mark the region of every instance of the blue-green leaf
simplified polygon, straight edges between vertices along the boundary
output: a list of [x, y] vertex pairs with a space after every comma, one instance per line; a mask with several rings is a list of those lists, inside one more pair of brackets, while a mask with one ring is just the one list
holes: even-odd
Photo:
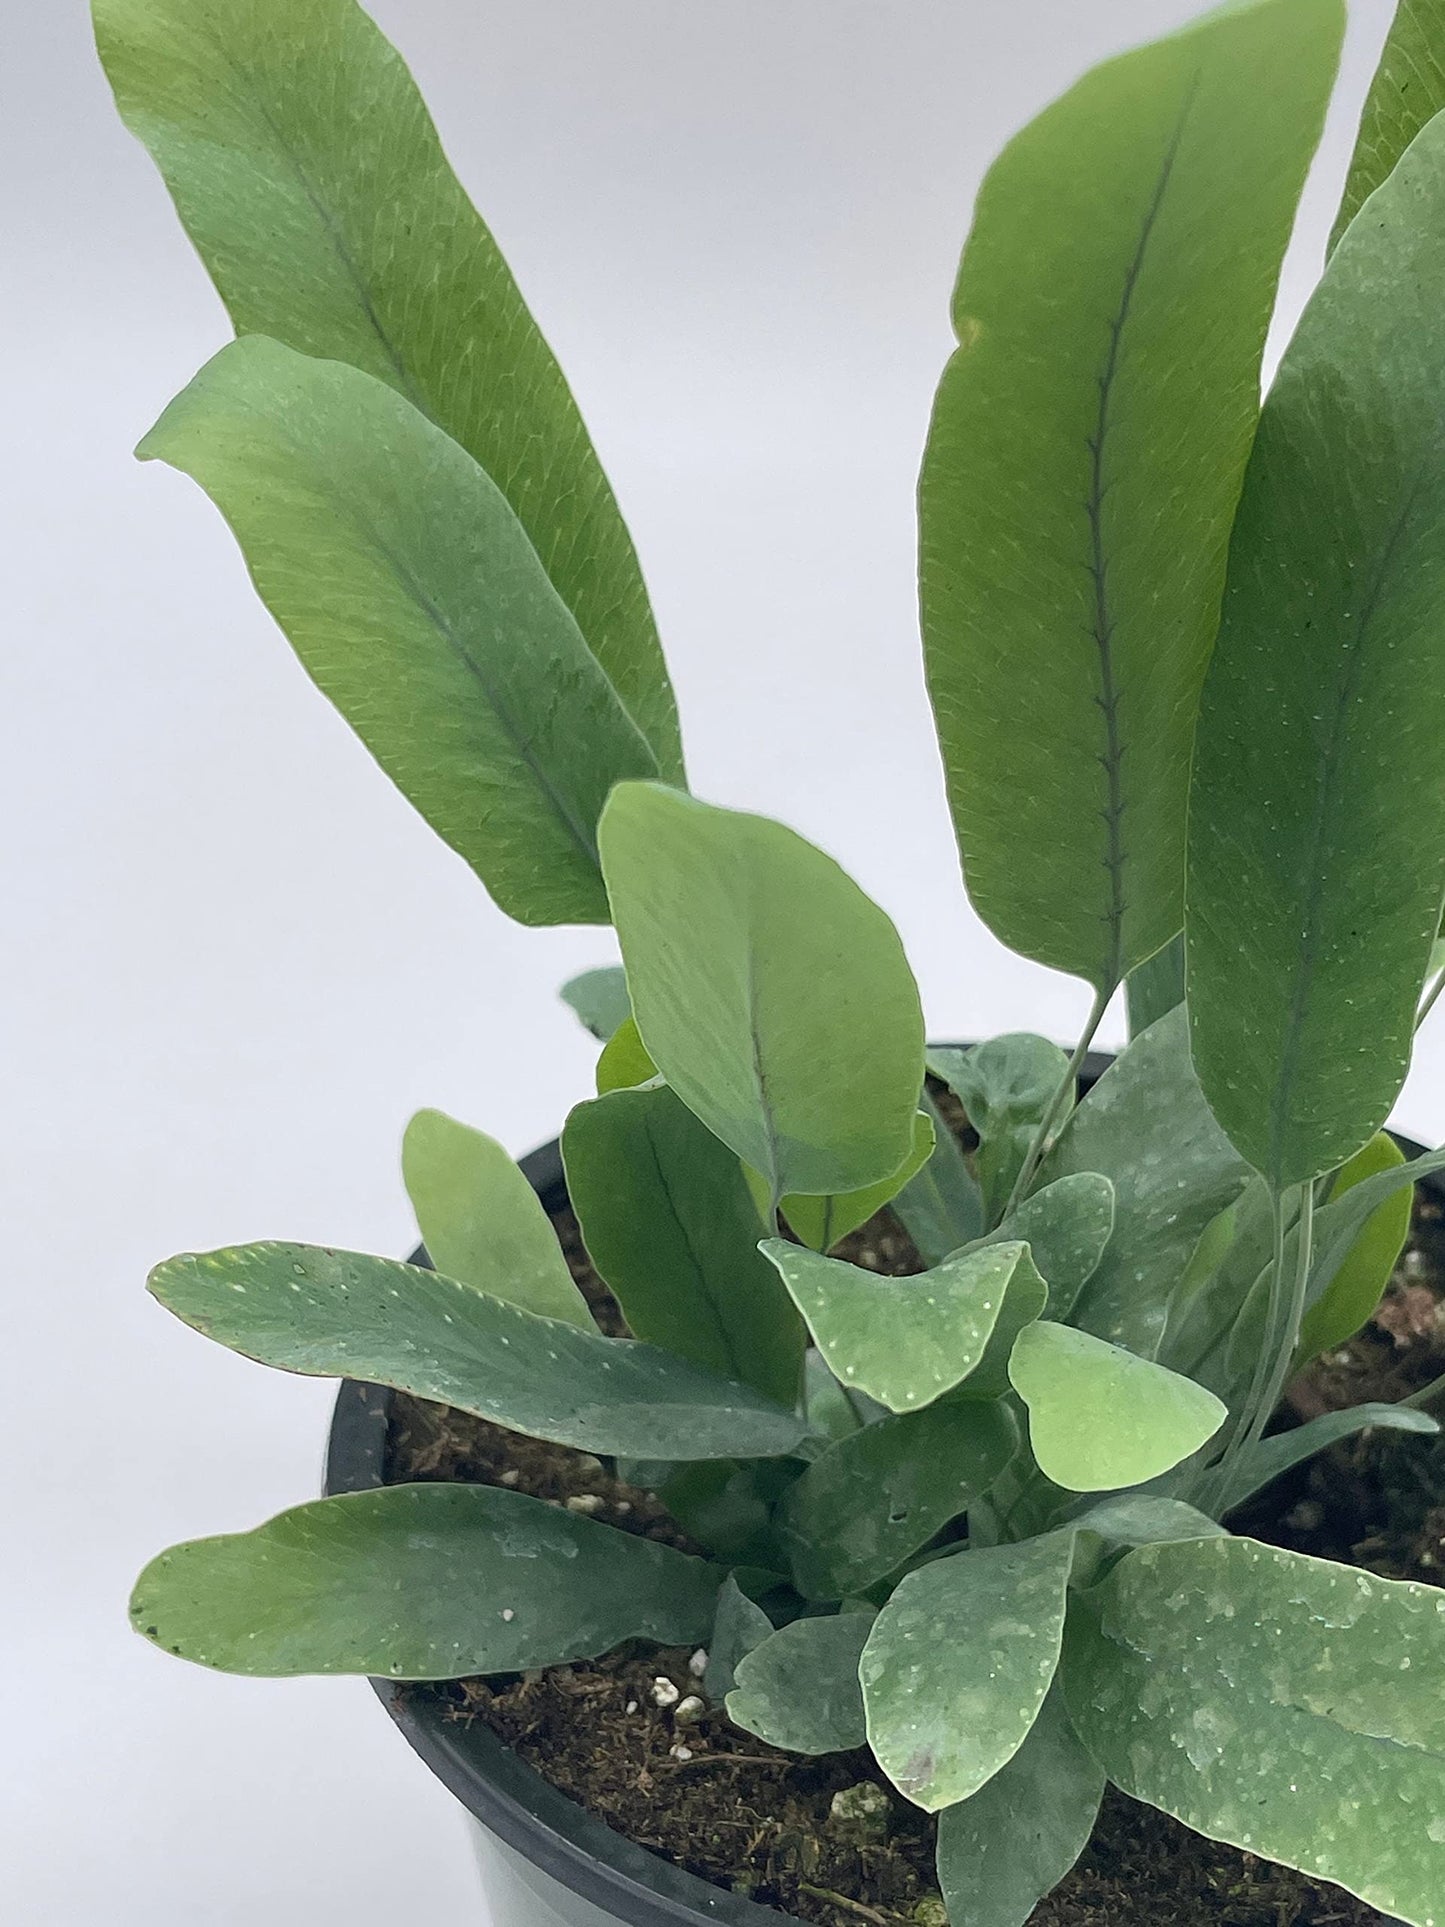
[[1190, 1062], [1188, 1020], [1181, 1006], [1135, 1039], [1080, 1103], [1040, 1171], [1043, 1184], [1077, 1172], [1103, 1173], [1115, 1189], [1115, 1228], [1098, 1267], [1071, 1313], [1071, 1322], [1143, 1356], [1154, 1356], [1164, 1335], [1170, 1300], [1205, 1229], [1242, 1192], [1252, 1173], [1211, 1114]]
[[93, 0], [97, 43], [123, 119], [150, 150], [240, 335], [271, 337], [306, 355], [349, 364], [386, 383], [470, 455], [502, 490], [548, 578], [670, 781], [683, 780], [675, 705], [633, 545], [563, 375], [528, 311], [503, 258], [449, 165], [430, 117], [403, 62], [356, 0]]
[[584, 972], [563, 984], [560, 994], [582, 1024], [599, 1043], [606, 1044], [632, 1012], [625, 973], [621, 965], [611, 965]]
[[640, 1338], [751, 1385], [787, 1406], [799, 1395], [805, 1338], [803, 1326], [774, 1268], [758, 1251], [759, 1219], [737, 1159], [667, 1087], [622, 1089], [573, 1109], [561, 1140], [570, 1195], [592, 1263], [617, 1297], [632, 1332]]
[[292, 1244], [260, 1244], [174, 1258], [152, 1272], [149, 1289], [184, 1322], [233, 1350], [283, 1370], [384, 1384], [476, 1414], [507, 1428], [602, 1455], [677, 1460], [781, 1456], [794, 1450], [807, 1432], [801, 1419], [750, 1388], [648, 1345], [612, 1338], [530, 1312], [431, 1270], [376, 1257]]
[[937, 1860], [940, 1884], [953, 1919], [970, 1927], [1025, 1927], [1039, 1901], [1071, 1870], [1092, 1834], [1104, 1792], [1105, 1777], [1072, 1730], [1059, 1686], [1055, 1684], [1019, 1750], [976, 1794], [939, 1814]]
[[774, 1201], [790, 1193], [843, 1194], [883, 1181], [899, 1171], [911, 1152], [924, 1069], [923, 1023], [916, 985], [892, 922], [830, 859], [795, 833], [768, 819], [709, 806], [656, 784], [626, 782], [613, 791], [600, 828], [603, 862], [638, 1025], [647, 1050], [670, 1086], [718, 1137], [763, 1177]]
[[980, 1142], [974, 1161], [988, 1224], [995, 1224], [1002, 1215], [1041, 1124], [1067, 1080], [1068, 1058], [1060, 1048], [1037, 1035], [1018, 1033], [998, 1037], [968, 1050], [936, 1049], [929, 1053], [929, 1069], [948, 1084], [961, 1103]]
[[1426, 1927], [1438, 1917], [1445, 1880], [1445, 1701], [1433, 1685], [1445, 1669], [1445, 1594], [1231, 1537], [1146, 1547], [1126, 1555], [1071, 1621], [1064, 1679], [1070, 1714], [1084, 1744], [1118, 1785], [1204, 1833], [1341, 1886], [1393, 1917]]
[[454, 1482], [389, 1487], [322, 1500], [290, 1510], [254, 1531], [180, 1544], [151, 1562], [136, 1585], [130, 1611], [136, 1628], [164, 1649], [205, 1666], [252, 1675], [358, 1674], [430, 1680], [530, 1669], [603, 1654], [630, 1637], [685, 1644], [703, 1638], [712, 1622], [720, 1573], [699, 1559], [505, 1489]]
[[964, 1551], [921, 1568], [904, 1579], [875, 1623], [860, 1663], [870, 1744], [886, 1774], [906, 1796], [931, 1813], [971, 1797], [1017, 1752], [1037, 1717], [1057, 1670], [1075, 1539], [1067, 1532], [1021, 1543]]
[[1333, 82], [1343, 20], [1339, 0], [1258, 0], [1219, 8], [1177, 33], [1096, 68], [1012, 140], [983, 182], [953, 304], [959, 346], [940, 386], [921, 483], [921, 585], [928, 675], [966, 879], [979, 914], [1005, 942], [1028, 956], [1110, 988], [1183, 925], [1183, 850], [1190, 750], [1197, 699], [1217, 623], [1228, 533], [1258, 412], [1260, 363], [1282, 258]]
[[736, 1686], [726, 1697], [727, 1713], [736, 1725], [785, 1750], [813, 1756], [862, 1747], [867, 1737], [858, 1665], [872, 1623], [866, 1613], [846, 1613], [831, 1617], [798, 1619], [760, 1643], [735, 1665]]
[[609, 915], [597, 851], [597, 819], [615, 782], [656, 774], [655, 756], [546, 575], [521, 523], [494, 482], [467, 453], [389, 385], [337, 361], [315, 360], [255, 334], [224, 348], [167, 409], [138, 452], [187, 472], [211, 495], [237, 536], [258, 590], [315, 683], [346, 717], [381, 766], [443, 839], [472, 866], [503, 910], [525, 924], [606, 923]]
[[1334, 1170], [1383, 1125], [1403, 1082], [1445, 886], [1445, 688], [1436, 670], [1445, 610], [1445, 469], [1439, 457], [1445, 366], [1434, 342], [1445, 297], [1445, 119], [1429, 123], [1337, 247], [1269, 392], [1234, 528], [1223, 617], [1201, 704], [1190, 809], [1188, 965], [1194, 1060], [1211, 1107], [1241, 1153], [1279, 1190]]
[[[983, 1365], [1000, 1328], [1012, 1338], [1022, 1323], [1041, 1314], [1048, 1292], [1023, 1243], [989, 1245], [958, 1253], [921, 1276], [890, 1278], [779, 1240], [766, 1240], [761, 1248], [778, 1270], [826, 1362], [845, 1388], [861, 1390], [895, 1413], [917, 1410], [964, 1382]], [[996, 1396], [1007, 1380], [991, 1374], [986, 1396]]]
[[778, 1526], [798, 1590], [807, 1598], [826, 1602], [865, 1592], [892, 1573], [992, 1486], [1019, 1448], [1018, 1426], [1004, 1404], [943, 1400], [915, 1413], [889, 1417], [851, 1433], [814, 1461], [785, 1494], [778, 1511]]

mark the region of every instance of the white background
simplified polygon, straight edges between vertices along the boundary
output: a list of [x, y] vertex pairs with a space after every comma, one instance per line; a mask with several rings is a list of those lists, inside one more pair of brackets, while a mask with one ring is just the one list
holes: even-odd
[[[187, 481], [128, 454], [167, 398], [227, 336], [222, 315], [147, 159], [115, 122], [78, 0], [2, 0], [0, 142], [3, 249], [3, 785], [5, 1318], [0, 1333], [5, 1458], [0, 1916], [8, 1923], [223, 1924], [482, 1919], [459, 1819], [358, 1682], [238, 1683], [163, 1659], [127, 1632], [124, 1597], [141, 1561], [173, 1538], [247, 1526], [316, 1490], [330, 1390], [239, 1362], [170, 1322], [143, 1294], [147, 1264], [175, 1250], [272, 1235], [401, 1251], [411, 1231], [396, 1168], [400, 1128], [418, 1104], [442, 1104], [525, 1151], [586, 1088], [592, 1055], [553, 986], [609, 952], [605, 932], [528, 933], [507, 923], [386, 782], [303, 677], [253, 597], [221, 521]], [[415, 65], [450, 148], [571, 375], [640, 544], [673, 665], [698, 793], [775, 812], [837, 853], [901, 924], [937, 1036], [1028, 1026], [1067, 1037], [1087, 996], [1005, 956], [962, 906], [919, 669], [912, 583], [912, 488], [931, 390], [947, 353], [946, 298], [979, 173], [1006, 135], [1093, 60], [1196, 12], [1187, 0], [376, 0], [375, 12]], [[1387, 0], [1357, 3], [1345, 83], [1286, 279], [1291, 315], [1314, 278]], [[1445, 1041], [1428, 1037], [1399, 1116], [1419, 1136], [1445, 1135]]]

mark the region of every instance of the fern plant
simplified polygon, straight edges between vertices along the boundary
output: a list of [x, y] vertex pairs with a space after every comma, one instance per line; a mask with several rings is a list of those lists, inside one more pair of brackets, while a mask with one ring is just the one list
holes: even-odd
[[[1270, 1433], [1288, 1376], [1370, 1317], [1404, 1236], [1412, 1184], [1445, 1154], [1406, 1163], [1381, 1131], [1440, 975], [1445, 849], [1445, 138], [1442, 9], [1406, 0], [1371, 97], [1328, 267], [1261, 407], [1260, 366], [1282, 257], [1336, 72], [1341, 0], [1239, 0], [1090, 74], [1009, 143], [979, 193], [921, 481], [924, 656], [967, 888], [980, 915], [1014, 950], [1092, 985], [1094, 1012], [1073, 1056], [1030, 1034], [929, 1054], [915, 981], [892, 923], [828, 857], [783, 826], [688, 794], [675, 706], [633, 548], [569, 392], [395, 53], [353, 0], [94, 0], [100, 48], [124, 117], [152, 151], [238, 331], [140, 445], [198, 480], [234, 529], [259, 592], [311, 675], [401, 790], [521, 923], [614, 923], [624, 964], [569, 988], [602, 1041], [597, 1092], [566, 1121], [565, 1170], [588, 1250], [632, 1336], [600, 1332], [533, 1192], [496, 1142], [433, 1111], [408, 1127], [404, 1171], [433, 1267], [280, 1243], [168, 1261], [150, 1287], [180, 1319], [270, 1366], [385, 1384], [613, 1461], [658, 1491], [703, 1550], [697, 1557], [503, 1487], [413, 1483], [301, 1505], [253, 1532], [174, 1547], [147, 1568], [133, 1599], [137, 1627], [177, 1655], [244, 1674], [359, 1673], [422, 1681], [545, 1667], [644, 1639], [709, 1647], [708, 1689], [739, 1726], [803, 1755], [868, 1745], [891, 1782], [938, 1821], [940, 1883], [957, 1922], [1016, 1927], [1080, 1854], [1108, 1780], [1208, 1834], [1336, 1882], [1416, 1927], [1445, 1922], [1445, 1596], [1235, 1537], [1230, 1515], [1285, 1468], [1363, 1425], [1437, 1429], [1421, 1409], [1371, 1406]], [[909, 1230], [925, 1269], [883, 1278], [837, 1255], [838, 1242], [888, 1204]], [[1082, 1102], [1076, 1076], [1105, 1008], [1127, 986], [1133, 1041]], [[937, 1107], [947, 1085], [979, 1138], [967, 1156]]]

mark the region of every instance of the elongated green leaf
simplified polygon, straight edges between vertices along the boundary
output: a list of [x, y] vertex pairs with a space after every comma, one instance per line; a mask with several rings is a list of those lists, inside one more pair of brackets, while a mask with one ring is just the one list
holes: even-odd
[[860, 1665], [870, 1744], [884, 1771], [902, 1793], [929, 1812], [967, 1800], [1012, 1758], [1033, 1726], [1056, 1672], [1061, 1646], [1074, 1535], [1062, 1533], [1018, 1544], [968, 1550], [921, 1568], [904, 1579], [876, 1621]]
[[1333, 80], [1344, 13], [1337, 0], [1261, 0], [1221, 8], [1183, 31], [1097, 68], [1014, 139], [984, 180], [953, 303], [959, 346], [939, 390], [922, 478], [922, 599], [929, 681], [970, 897], [993, 931], [1023, 954], [1110, 988], [1181, 928], [1185, 808], [1195, 707], [1218, 617], [1228, 532], [1258, 410], [1260, 362], [1282, 256]]
[[560, 994], [592, 1036], [605, 1046], [631, 1013], [630, 997], [627, 988], [625, 972], [620, 965], [600, 967], [580, 974], [563, 985]]
[[1221, 1538], [1144, 1548], [1127, 1555], [1098, 1590], [1096, 1608], [1072, 1619], [1065, 1680], [1069, 1710], [1082, 1741], [1118, 1785], [1204, 1833], [1341, 1885], [1388, 1914], [1425, 1927], [1438, 1917], [1445, 1878], [1445, 1701], [1430, 1685], [1445, 1666], [1445, 1592], [1404, 1584], [1239, 1539]]
[[1050, 1289], [1045, 1315], [1058, 1319], [1066, 1318], [1086, 1285], [1096, 1272], [1112, 1234], [1116, 1200], [1111, 1180], [1099, 1173], [1083, 1172], [1057, 1179], [1028, 1196], [983, 1243], [1028, 1242], [1035, 1266]]
[[722, 1705], [736, 1684], [736, 1666], [753, 1650], [772, 1635], [774, 1628], [768, 1615], [739, 1585], [735, 1576], [730, 1574], [719, 1591], [713, 1628], [707, 1645], [707, 1661], [704, 1679], [706, 1693], [713, 1704]]
[[[827, 1196], [794, 1195], [782, 1199], [782, 1212], [794, 1234], [815, 1251], [824, 1252], [864, 1224], [892, 1200], [931, 1161], [935, 1148], [935, 1128], [931, 1117], [922, 1110], [915, 1115], [913, 1146], [907, 1160], [893, 1175], [878, 1183], [847, 1194]], [[755, 1192], [766, 1209], [766, 1186], [759, 1176]]]
[[858, 1662], [872, 1622], [866, 1613], [847, 1613], [832, 1617], [799, 1619], [775, 1633], [743, 1657], [735, 1667], [736, 1684], [725, 1701], [732, 1722], [777, 1747], [810, 1756], [850, 1750], [862, 1746], [867, 1739]]
[[1445, 1170], [1445, 1150], [1429, 1153], [1403, 1164], [1389, 1166], [1339, 1192], [1315, 1214], [1315, 1249], [1320, 1254], [1311, 1272], [1308, 1301], [1311, 1307], [1330, 1291], [1342, 1268], [1347, 1264], [1366, 1225], [1383, 1204], [1405, 1192], [1433, 1172]]
[[935, 1264], [962, 1246], [978, 1239], [985, 1229], [981, 1192], [965, 1159], [962, 1146], [926, 1089], [920, 1100], [934, 1125], [935, 1145], [931, 1158], [892, 1200], [893, 1212], [905, 1227], [926, 1264]]
[[1171, 1298], [1204, 1231], [1243, 1191], [1251, 1172], [1212, 1116], [1190, 1062], [1187, 1014], [1181, 1006], [1136, 1038], [1080, 1104], [1041, 1170], [1044, 1184], [1078, 1171], [1103, 1173], [1115, 1188], [1115, 1228], [1098, 1267], [1071, 1313], [1071, 1322], [1143, 1356], [1154, 1356], [1163, 1337]]
[[[1308, 1308], [1301, 1330], [1298, 1357], [1300, 1365], [1334, 1347], [1344, 1344], [1370, 1320], [1379, 1305], [1408, 1236], [1413, 1202], [1411, 1191], [1402, 1187], [1368, 1217], [1348, 1257], [1336, 1272], [1330, 1284]], [[1331, 1187], [1330, 1196], [1334, 1200], [1370, 1176], [1405, 1165], [1404, 1154], [1386, 1133], [1379, 1133], [1342, 1168]]]
[[289, 1510], [254, 1531], [181, 1544], [152, 1561], [137, 1583], [130, 1610], [136, 1628], [169, 1652], [220, 1670], [255, 1675], [364, 1674], [426, 1680], [522, 1670], [603, 1654], [630, 1637], [682, 1644], [703, 1638], [712, 1622], [720, 1574], [703, 1561], [509, 1490], [463, 1484], [401, 1485], [326, 1499]]
[[482, 879], [501, 907], [523, 923], [604, 922], [609, 918], [596, 847], [596, 822], [613, 782], [655, 773], [654, 756], [548, 580], [513, 510], [481, 468], [401, 396], [368, 374], [251, 336], [221, 351], [170, 406], [138, 451], [189, 473], [214, 500], [237, 535], [262, 599], [290, 639], [309, 675], [349, 721], [387, 774]]
[[957, 1254], [919, 1277], [889, 1278], [779, 1240], [766, 1240], [761, 1250], [777, 1269], [830, 1368], [846, 1387], [859, 1389], [896, 1413], [918, 1410], [960, 1384], [979, 1367], [1001, 1322], [1014, 1332], [1022, 1321], [1041, 1314], [1048, 1292], [1023, 1243], [992, 1245]]
[[1018, 1426], [1003, 1404], [942, 1401], [918, 1412], [888, 1418], [852, 1433], [814, 1461], [783, 1497], [777, 1518], [797, 1589], [808, 1599], [827, 1601], [863, 1593], [893, 1572], [992, 1486], [1019, 1448]]
[[635, 1336], [739, 1380], [791, 1407], [800, 1392], [805, 1330], [774, 1268], [758, 1251], [759, 1220], [737, 1159], [666, 1086], [620, 1091], [573, 1109], [561, 1140], [570, 1195], [590, 1257], [617, 1298]]
[[1183, 937], [1181, 932], [1152, 957], [1132, 970], [1127, 980], [1127, 1006], [1129, 1033], [1131, 1040], [1185, 1000], [1185, 957]]
[[1436, 1420], [1421, 1410], [1398, 1404], [1371, 1402], [1321, 1415], [1303, 1425], [1270, 1435], [1239, 1453], [1216, 1505], [1222, 1514], [1235, 1509], [1293, 1467], [1343, 1439], [1373, 1427], [1433, 1436], [1441, 1430]]
[[385, 1384], [474, 1413], [505, 1427], [595, 1453], [645, 1459], [700, 1459], [787, 1454], [799, 1443], [806, 1429], [795, 1416], [751, 1389], [648, 1345], [614, 1339], [527, 1311], [432, 1271], [380, 1258], [299, 1245], [270, 1243], [177, 1257], [155, 1268], [149, 1286], [161, 1303], [196, 1330], [260, 1362], [295, 1372]]
[[438, 1272], [543, 1316], [559, 1318], [590, 1330], [595, 1324], [582, 1294], [574, 1282], [554, 1230], [534, 1190], [501, 1144], [435, 1110], [422, 1110], [410, 1121], [403, 1142], [403, 1174], [427, 1253]]
[[1445, 4], [1440, 0], [1400, 0], [1363, 112], [1359, 133], [1330, 246], [1334, 247], [1365, 200], [1383, 183], [1420, 130], [1445, 104]]
[[1072, 1868], [1095, 1828], [1106, 1779], [1074, 1734], [1057, 1683], [1051, 1690], [1034, 1725], [1013, 1757], [972, 1797], [939, 1815], [937, 1860], [939, 1879], [952, 1918], [971, 1927], [1025, 1927], [1037, 1904]]
[[1226, 1406], [1207, 1389], [1157, 1364], [1072, 1327], [1040, 1320], [1020, 1332], [1008, 1364], [1011, 1381], [1028, 1409], [1031, 1448], [1043, 1474], [1055, 1484], [1069, 1491], [1106, 1491], [1141, 1484], [1159, 1476], [1192, 1455], [1216, 1433], [1228, 1414]]
[[1201, 705], [1190, 818], [1188, 960], [1194, 1060], [1212, 1109], [1238, 1148], [1277, 1189], [1321, 1175], [1357, 1152], [1384, 1122], [1403, 1081], [1445, 884], [1445, 689], [1435, 671], [1445, 612], [1445, 469], [1439, 458], [1445, 367], [1431, 340], [1445, 299], [1445, 121], [1428, 126], [1335, 252], [1269, 393], [1235, 525], [1223, 622]]
[[160, 166], [182, 219], [242, 335], [268, 335], [308, 355], [349, 363], [389, 384], [465, 449], [502, 490], [553, 585], [671, 781], [683, 780], [675, 704], [632, 544], [569, 390], [504, 261], [448, 164], [430, 117], [404, 64], [355, 0], [93, 0], [98, 45], [122, 115]]
[[765, 818], [714, 808], [656, 784], [626, 783], [613, 792], [600, 827], [604, 867], [641, 1037], [668, 1083], [713, 1132], [762, 1175], [774, 1200], [790, 1193], [844, 1194], [898, 1173], [913, 1148], [918, 1095], [923, 1083], [923, 1029], [917, 989], [893, 925], [830, 858], [784, 827]]
[[929, 1053], [929, 1069], [944, 1080], [959, 1099], [980, 1141], [974, 1161], [988, 1224], [996, 1224], [1003, 1213], [1039, 1127], [1068, 1073], [1068, 1057], [1056, 1045], [1027, 1032], [999, 1036], [968, 1051], [936, 1050]]

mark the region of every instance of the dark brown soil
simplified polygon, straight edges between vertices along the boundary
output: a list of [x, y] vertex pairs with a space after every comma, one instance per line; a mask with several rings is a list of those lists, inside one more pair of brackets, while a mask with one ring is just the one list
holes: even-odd
[[[780, 1752], [733, 1726], [718, 1708], [679, 1721], [675, 1707], [698, 1690], [690, 1653], [636, 1646], [599, 1660], [508, 1679], [464, 1681], [438, 1689], [460, 1719], [481, 1719], [549, 1781], [633, 1840], [700, 1876], [819, 1927], [933, 1927], [943, 1919], [933, 1869], [933, 1824], [888, 1786], [866, 1752], [813, 1762]], [[1200, 1836], [1112, 1790], [1093, 1839], [1076, 1870], [1035, 1911], [1031, 1927], [1374, 1927], [1386, 1918], [1342, 1892]], [[1343, 1444], [1283, 1480], [1235, 1525], [1263, 1539], [1386, 1574], [1440, 1584], [1445, 1567], [1445, 1450], [1419, 1437], [1374, 1432]], [[503, 1483], [691, 1550], [686, 1536], [653, 1495], [622, 1483], [596, 1458], [519, 1437], [441, 1407], [400, 1397], [395, 1401], [387, 1476]], [[1323, 1360], [1290, 1389], [1290, 1408], [1300, 1417], [1362, 1401], [1402, 1397], [1445, 1371], [1445, 1224], [1439, 1204], [1420, 1195], [1411, 1242], [1376, 1320], [1349, 1346]], [[884, 1212], [843, 1247], [852, 1260], [897, 1276], [920, 1269], [917, 1255], [898, 1222]], [[605, 1330], [623, 1330], [617, 1307], [589, 1265], [570, 1210], [555, 1221], [575, 1274]], [[834, 1813], [835, 1798], [864, 1781], [887, 1796], [881, 1831], [865, 1838]]]

